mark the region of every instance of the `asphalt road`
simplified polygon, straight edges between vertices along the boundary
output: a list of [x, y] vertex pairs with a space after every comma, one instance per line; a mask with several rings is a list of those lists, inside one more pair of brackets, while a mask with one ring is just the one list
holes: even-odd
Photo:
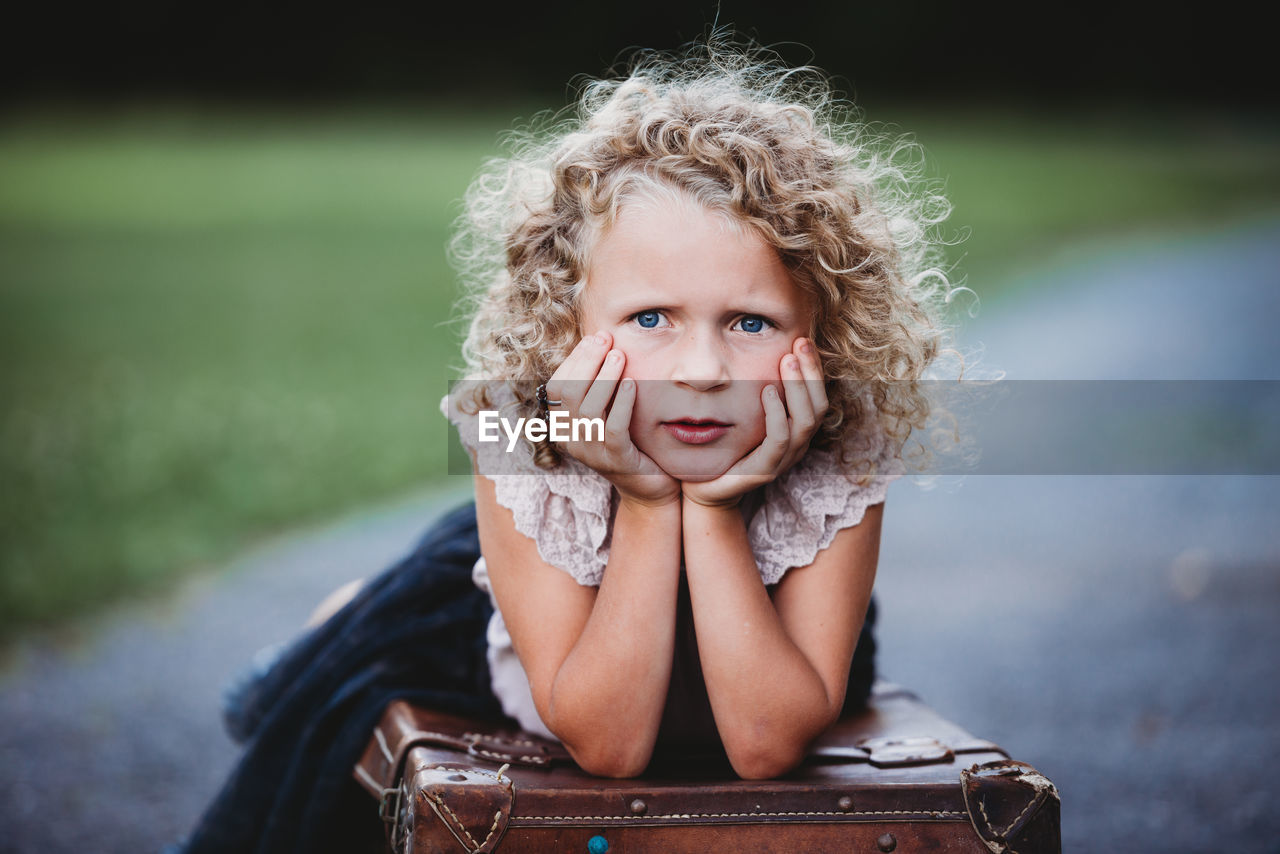
[[[895, 485], [888, 501], [879, 578], [882, 673], [912, 687], [948, 716], [1041, 768], [1062, 790], [1065, 850], [1099, 852], [1280, 852], [1280, 534], [1280, 476], [974, 476], [941, 478], [928, 489], [907, 481]], [[289, 635], [326, 592], [354, 576], [376, 572], [410, 544], [432, 515], [461, 499], [468, 485], [463, 483], [263, 544], [223, 572], [195, 580], [171, 597], [129, 605], [60, 635], [31, 638], [8, 652], [0, 687], [0, 852], [154, 852], [186, 832], [234, 762], [236, 749], [219, 728], [219, 687], [260, 647]], [[1039, 275], [1033, 296], [981, 313], [961, 340], [985, 345], [984, 365], [1023, 379], [1280, 379], [1280, 345], [1270, 327], [1280, 315], [1280, 220], [1186, 238], [1128, 243]]]
[[[1039, 767], [1062, 791], [1064, 850], [1134, 852], [1280, 852], [1280, 476], [1010, 476], [943, 477], [931, 492], [898, 485], [888, 502], [877, 588], [883, 611], [883, 669], [963, 724]], [[986, 346], [986, 363], [1017, 379], [1280, 379], [1280, 339], [1272, 328], [1280, 314], [1280, 221], [1189, 239], [1127, 247], [1044, 274], [1030, 298], [983, 314], [970, 332]]]

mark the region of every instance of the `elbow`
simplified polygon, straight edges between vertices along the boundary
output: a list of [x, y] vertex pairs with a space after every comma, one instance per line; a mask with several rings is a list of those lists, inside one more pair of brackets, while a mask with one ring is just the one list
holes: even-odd
[[809, 739], [799, 732], [770, 732], [758, 731], [738, 737], [724, 739], [724, 744], [731, 766], [740, 778], [750, 780], [764, 780], [784, 776], [798, 766], [806, 755]]
[[730, 762], [735, 772], [740, 778], [750, 780], [766, 780], [784, 776], [794, 770], [807, 757], [810, 743], [835, 720], [837, 715], [824, 715], [821, 720], [813, 721], [807, 726], [797, 726], [793, 719], [787, 727], [771, 727], [762, 721], [757, 721], [750, 729], [727, 737], [722, 733], [723, 742]]
[[650, 761], [656, 739], [645, 739], [639, 735], [596, 725], [585, 727], [580, 726], [562, 727], [547, 722], [549, 729], [557, 736], [576, 764], [585, 772], [597, 777], [622, 778], [637, 777], [645, 771]]
[[567, 743], [565, 745], [576, 763], [583, 771], [595, 776], [613, 778], [630, 778], [640, 776], [648, 766], [651, 756], [651, 751], [638, 749], [633, 745], [626, 745], [602, 743], [581, 745], [571, 745]]
[[784, 776], [798, 766], [805, 756], [805, 745], [794, 746], [788, 745], [762, 745], [749, 749], [740, 749], [728, 751], [730, 762], [736, 774], [744, 780], [766, 780]]

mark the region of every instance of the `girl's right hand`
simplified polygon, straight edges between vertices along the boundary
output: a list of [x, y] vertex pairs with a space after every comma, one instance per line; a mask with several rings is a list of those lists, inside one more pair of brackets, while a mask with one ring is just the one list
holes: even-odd
[[623, 500], [651, 506], [678, 501], [681, 497], [681, 484], [661, 469], [633, 443], [629, 430], [637, 390], [634, 378], [621, 379], [626, 360], [621, 350], [611, 349], [612, 337], [603, 331], [582, 339], [546, 384], [547, 398], [562, 402], [552, 410], [569, 412], [570, 418], [602, 418], [605, 424], [604, 441], [584, 441], [559, 443], [562, 450], [608, 479], [619, 492]]

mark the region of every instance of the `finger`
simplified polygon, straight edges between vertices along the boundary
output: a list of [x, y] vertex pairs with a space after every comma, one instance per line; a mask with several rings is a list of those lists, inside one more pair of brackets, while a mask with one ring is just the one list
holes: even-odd
[[807, 381], [802, 372], [800, 360], [793, 354], [788, 354], [782, 358], [780, 369], [785, 396], [786, 405], [791, 417], [791, 432], [807, 436], [812, 432], [816, 419]]
[[615, 349], [609, 351], [581, 403], [578, 409], [579, 414], [588, 417], [601, 417], [608, 410], [609, 402], [613, 397], [625, 365], [625, 357], [621, 350]]
[[611, 338], [606, 332], [601, 331], [581, 339], [547, 382], [547, 397], [552, 400], [562, 400], [570, 410], [576, 411], [598, 372], [608, 351]]
[[711, 485], [701, 484], [700, 488], [716, 492], [715, 484], [732, 482], [737, 484], [725, 494], [738, 495], [749, 489], [771, 482], [784, 467], [784, 463], [790, 463], [794, 444], [789, 419], [776, 386], [771, 384], [763, 388], [761, 398], [765, 416], [766, 436], [753, 451], [735, 464]]
[[636, 397], [636, 381], [628, 377], [620, 383], [612, 406], [605, 421], [605, 442], [610, 451], [619, 452], [624, 450], [632, 443], [629, 428]]
[[762, 399], [765, 415], [766, 436], [758, 447], [743, 460], [743, 472], [757, 473], [761, 474], [774, 472], [785, 457], [790, 447], [791, 433], [786, 412], [776, 387], [770, 383], [762, 392]]
[[586, 394], [591, 382], [597, 373], [607, 350], [598, 334], [585, 337], [578, 343], [547, 383], [548, 398], [559, 399], [571, 403], [575, 409]]
[[795, 351], [810, 399], [815, 418], [820, 419], [829, 407], [829, 401], [826, 393], [825, 380], [817, 347], [808, 338], [801, 338], [796, 341]]

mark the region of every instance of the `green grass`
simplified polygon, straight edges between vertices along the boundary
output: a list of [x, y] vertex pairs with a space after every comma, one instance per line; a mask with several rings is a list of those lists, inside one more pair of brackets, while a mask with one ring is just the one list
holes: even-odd
[[969, 231], [969, 237], [951, 253], [968, 282], [985, 300], [1018, 288], [1026, 271], [1097, 249], [1098, 245], [1129, 239], [1139, 233], [1173, 235], [1216, 229], [1226, 222], [1280, 211], [1280, 125], [1201, 115], [1024, 115], [984, 112], [943, 114], [936, 112], [891, 118], [923, 143], [931, 171], [945, 180], [946, 192], [955, 205], [951, 226]]
[[[456, 360], [457, 328], [444, 326], [457, 293], [443, 251], [458, 198], [514, 110], [483, 116], [444, 111], [338, 112], [272, 117], [263, 112], [158, 108], [122, 114], [10, 116], [0, 136], [0, 636], [45, 623], [214, 564], [264, 533], [429, 484], [446, 471], [447, 434], [435, 407]], [[1280, 149], [1274, 129], [1217, 128], [1212, 134], [1172, 121], [1122, 124], [987, 117], [946, 118], [889, 116], [917, 134], [956, 204], [953, 226], [973, 233], [956, 252], [969, 283], [985, 297], [1016, 287], [1017, 272], [1080, 243], [1137, 228], [1187, 228], [1274, 208], [1280, 200]]]

